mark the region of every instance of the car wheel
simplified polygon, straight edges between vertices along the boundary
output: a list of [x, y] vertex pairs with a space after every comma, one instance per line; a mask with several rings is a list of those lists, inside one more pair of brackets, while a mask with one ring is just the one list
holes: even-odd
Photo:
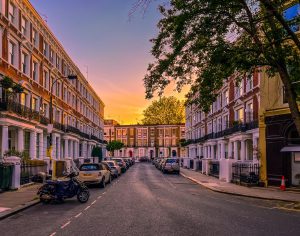
[[105, 182], [105, 178], [103, 178], [100, 184], [101, 189], [102, 188], [105, 188], [106, 184]]
[[77, 198], [80, 203], [84, 203], [88, 201], [89, 197], [89, 192], [85, 190], [82, 191], [81, 191], [77, 194]]

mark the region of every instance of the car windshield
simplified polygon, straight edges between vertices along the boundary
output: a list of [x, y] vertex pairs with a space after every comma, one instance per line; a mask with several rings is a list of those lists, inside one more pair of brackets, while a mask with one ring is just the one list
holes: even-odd
[[105, 162], [111, 167], [115, 166], [114, 165], [114, 163], [112, 162]]
[[95, 171], [100, 170], [99, 165], [93, 164], [85, 164], [80, 167], [80, 171]]
[[178, 163], [178, 159], [168, 159], [167, 158], [166, 163]]

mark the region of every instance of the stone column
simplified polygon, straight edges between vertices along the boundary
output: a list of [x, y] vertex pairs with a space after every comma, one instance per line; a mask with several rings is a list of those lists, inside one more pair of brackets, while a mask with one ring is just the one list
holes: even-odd
[[61, 137], [59, 136], [57, 136], [57, 143], [56, 144], [57, 148], [56, 153], [57, 151], [57, 159], [60, 160], [61, 158]]
[[30, 146], [29, 155], [31, 159], [36, 159], [36, 142], [37, 144], [36, 139], [36, 133], [37, 132], [33, 131], [31, 132], [30, 133]]
[[238, 160], [238, 146], [237, 142], [239, 141], [234, 141], [234, 159], [237, 160]]
[[232, 158], [230, 159], [234, 158], [232, 155], [232, 142], [228, 142], [228, 157], [229, 159]]
[[69, 157], [73, 158], [73, 152], [74, 154], [73, 150], [74, 152], [73, 147], [73, 142], [75, 141], [71, 140], [69, 142]]
[[253, 160], [256, 161], [257, 161], [257, 160], [258, 152], [257, 154], [258, 150], [258, 145], [257, 138], [255, 137], [253, 137]]
[[225, 159], [225, 142], [224, 141], [222, 142], [221, 143], [220, 158], [221, 159]]
[[5, 125], [3, 126], [2, 127], [2, 145], [1, 154], [2, 158], [4, 157], [4, 153], [7, 151], [8, 151], [8, 127], [9, 126]]
[[88, 144], [87, 145], [87, 157], [90, 157], [91, 156], [90, 149], [91, 149], [90, 146], [92, 145]]
[[55, 134], [51, 134], [52, 136], [52, 159], [56, 160], [57, 159], [56, 152], [56, 135]]
[[39, 150], [39, 156], [38, 158], [42, 160], [44, 159], [44, 140], [43, 133], [44, 132], [40, 133], [39, 140], [39, 147], [40, 145]]
[[20, 152], [24, 151], [24, 129], [22, 128], [18, 128], [18, 143], [17, 150]]
[[211, 145], [211, 158], [214, 159], [215, 159], [215, 145]]
[[64, 139], [64, 159], [68, 157], [69, 155], [68, 149], [69, 151], [68, 139]]
[[240, 156], [242, 161], [245, 161], [246, 157], [246, 140], [241, 140], [241, 151]]

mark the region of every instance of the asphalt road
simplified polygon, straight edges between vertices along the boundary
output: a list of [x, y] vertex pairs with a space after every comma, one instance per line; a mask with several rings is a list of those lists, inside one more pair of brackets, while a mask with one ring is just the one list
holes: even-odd
[[67, 201], [63, 204], [37, 205], [0, 222], [1, 235], [43, 235], [47, 236], [52, 235], [134, 235], [138, 236], [145, 235], [249, 235], [300, 235], [300, 212], [282, 209], [280, 207], [280, 202], [238, 197], [214, 192], [203, 188], [178, 175], [164, 175], [149, 163], [138, 163], [125, 174], [104, 189], [91, 188], [91, 197], [88, 203], [80, 204], [75, 198]]

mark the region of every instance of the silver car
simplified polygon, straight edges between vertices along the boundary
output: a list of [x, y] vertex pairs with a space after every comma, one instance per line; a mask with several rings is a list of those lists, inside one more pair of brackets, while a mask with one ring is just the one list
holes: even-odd
[[169, 158], [165, 159], [162, 165], [162, 172], [165, 173], [175, 173], [179, 174], [180, 172], [179, 159], [175, 158]]

